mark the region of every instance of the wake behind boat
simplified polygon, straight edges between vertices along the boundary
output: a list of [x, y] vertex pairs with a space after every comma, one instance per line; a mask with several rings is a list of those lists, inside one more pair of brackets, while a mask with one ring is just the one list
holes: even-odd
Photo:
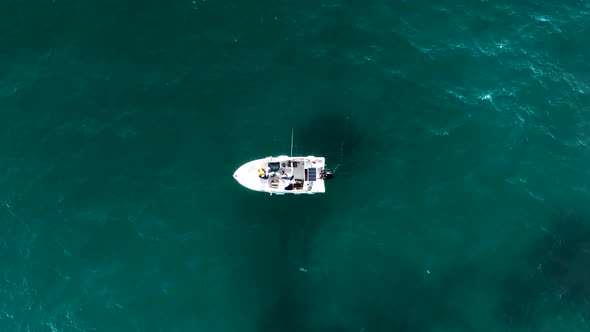
[[[233, 177], [243, 186], [249, 189], [262, 192], [267, 192], [271, 195], [296, 194], [306, 194], [325, 193], [325, 180], [332, 178], [334, 176], [333, 172], [327, 170], [324, 157], [307, 156], [297, 157], [282, 155], [277, 157], [270, 156], [265, 158], [253, 160], [242, 165], [234, 172]], [[292, 156], [293, 137], [291, 143], [291, 154]]]

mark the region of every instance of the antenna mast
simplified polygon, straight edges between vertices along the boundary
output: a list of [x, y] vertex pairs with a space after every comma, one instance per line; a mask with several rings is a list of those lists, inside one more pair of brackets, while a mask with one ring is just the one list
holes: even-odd
[[291, 155], [290, 155], [292, 158], [293, 154], [293, 128], [292, 128], [291, 143]]

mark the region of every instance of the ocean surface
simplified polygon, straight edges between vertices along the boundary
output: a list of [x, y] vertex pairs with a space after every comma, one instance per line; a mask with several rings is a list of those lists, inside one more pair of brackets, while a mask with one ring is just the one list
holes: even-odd
[[[0, 5], [0, 331], [398, 332], [497, 331], [589, 332], [590, 328], [590, 1], [338, 1], [248, 1], [226, 0], [139, 1], [5, 0]], [[249, 160], [290, 152], [291, 127], [294, 131], [294, 154], [325, 156], [336, 177], [327, 183], [327, 193], [308, 197], [272, 196], [246, 190], [231, 177], [235, 169]]]

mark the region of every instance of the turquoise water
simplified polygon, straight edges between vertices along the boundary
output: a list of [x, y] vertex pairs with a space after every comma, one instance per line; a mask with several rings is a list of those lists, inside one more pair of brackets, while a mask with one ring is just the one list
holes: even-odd
[[[590, 64], [590, 5], [583, 1], [504, 1], [438, 2], [268, 1], [245, 3], [236, 1], [118, 2], [39, 0], [32, 2], [7, 1], [0, 6], [0, 168], [0, 331], [438, 331], [587, 331], [590, 324], [590, 171]], [[325, 156], [336, 174], [324, 195], [308, 197], [271, 196], [242, 189], [230, 176], [237, 167], [252, 159], [289, 152], [291, 128], [295, 131], [294, 154]]]

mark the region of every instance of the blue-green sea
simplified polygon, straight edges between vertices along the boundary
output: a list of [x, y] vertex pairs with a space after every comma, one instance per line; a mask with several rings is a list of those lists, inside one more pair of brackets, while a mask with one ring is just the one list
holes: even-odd
[[[375, 0], [258, 1], [212, 0], [137, 1], [5, 0], [0, 3], [0, 331], [325, 332], [576, 332], [590, 329], [590, 1], [500, 0], [445, 1]], [[324, 194], [307, 196], [271, 196], [241, 187], [231, 175], [248, 160], [289, 153], [293, 128], [293, 154], [323, 156], [335, 173]]]

